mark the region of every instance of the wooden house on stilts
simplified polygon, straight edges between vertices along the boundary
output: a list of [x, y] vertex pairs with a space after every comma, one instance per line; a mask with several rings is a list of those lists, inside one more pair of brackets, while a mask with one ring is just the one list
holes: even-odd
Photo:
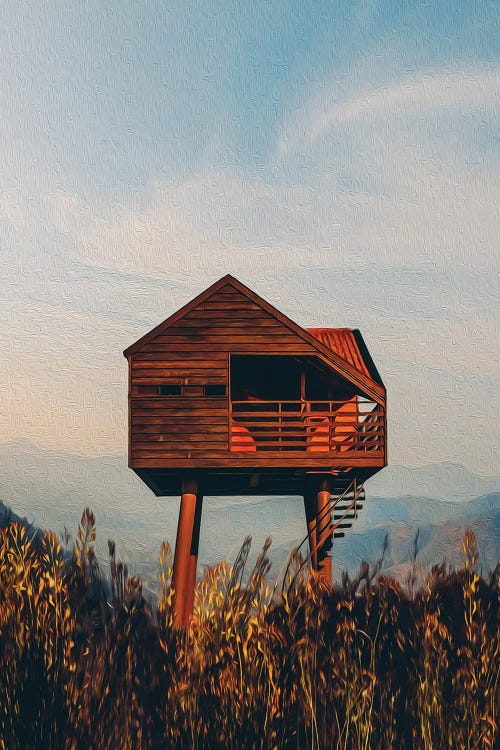
[[203, 495], [303, 495], [312, 565], [319, 570], [326, 584], [331, 583], [331, 539], [342, 534], [363, 503], [363, 482], [386, 465], [386, 390], [358, 330], [327, 328], [302, 328], [232, 276], [226, 275], [123, 352], [129, 362], [129, 465], [157, 496], [181, 496], [174, 565], [175, 612], [177, 624], [186, 624], [192, 611]]

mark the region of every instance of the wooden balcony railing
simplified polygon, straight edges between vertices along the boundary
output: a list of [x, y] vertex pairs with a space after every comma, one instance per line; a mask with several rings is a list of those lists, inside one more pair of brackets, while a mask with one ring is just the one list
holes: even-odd
[[384, 453], [385, 442], [384, 427], [385, 423], [383, 407], [373, 402], [358, 397], [348, 401], [256, 401], [232, 401], [230, 405], [230, 450], [235, 452], [264, 451], [281, 451], [305, 453], [318, 452], [335, 454], [350, 451], [365, 453], [375, 451]]

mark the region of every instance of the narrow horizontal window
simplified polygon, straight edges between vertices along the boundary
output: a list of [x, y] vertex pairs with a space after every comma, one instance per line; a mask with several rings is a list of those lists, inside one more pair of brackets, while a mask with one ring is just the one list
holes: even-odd
[[205, 396], [212, 397], [226, 397], [226, 385], [205, 385], [204, 390]]
[[159, 391], [160, 395], [167, 396], [177, 396], [182, 395], [182, 386], [175, 384], [167, 384], [159, 386]]

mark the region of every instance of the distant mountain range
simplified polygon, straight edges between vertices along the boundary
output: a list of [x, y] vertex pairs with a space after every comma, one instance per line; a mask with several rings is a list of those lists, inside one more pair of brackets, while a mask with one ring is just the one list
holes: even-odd
[[[88, 505], [95, 512], [97, 527], [97, 552], [103, 564], [106, 560], [107, 538], [117, 541], [118, 552], [133, 573], [141, 575], [153, 590], [156, 571], [156, 557], [162, 540], [167, 539], [174, 547], [179, 501], [172, 498], [156, 498], [127, 467], [126, 458], [121, 456], [91, 458], [41, 449], [26, 440], [0, 444], [0, 500], [15, 513], [41, 528], [50, 528], [60, 535], [66, 526], [74, 536], [83, 508]], [[389, 545], [384, 560], [384, 570], [401, 578], [407, 575], [416, 533], [419, 529], [418, 562], [428, 567], [443, 560], [458, 565], [462, 560], [461, 542], [466, 527], [476, 532], [481, 564], [485, 572], [493, 569], [500, 555], [500, 478], [476, 476], [459, 464], [436, 463], [417, 468], [389, 466], [367, 482], [365, 506], [344, 539], [334, 540], [334, 572], [338, 578], [345, 567], [353, 573], [364, 558], [373, 563], [379, 558], [387, 533]], [[303, 505], [300, 498], [205, 498], [200, 549], [200, 566], [211, 564], [223, 558], [233, 560], [246, 534], [252, 534], [254, 560], [267, 535], [272, 537], [271, 558], [276, 576], [286, 562], [289, 552], [306, 535]]]
[[461, 544], [466, 528], [474, 529], [477, 541], [480, 565], [484, 573], [491, 571], [495, 566], [500, 556], [500, 492], [494, 492], [467, 502], [454, 503], [411, 496], [396, 498], [369, 498], [356, 523], [345, 538], [337, 541], [335, 561], [338, 574], [341, 569], [355, 570], [361, 557], [373, 562], [381, 551], [387, 533], [389, 544], [384, 561], [384, 569], [399, 578], [406, 576], [408, 569], [408, 562], [412, 557], [417, 530], [419, 534], [417, 542], [418, 550], [417, 561], [428, 569], [434, 564], [443, 561], [456, 566], [461, 564], [463, 557]]
[[42, 540], [43, 530], [28, 521], [27, 517], [22, 517], [13, 512], [11, 507], [0, 501], [0, 528], [4, 528], [13, 523], [19, 523], [27, 529], [29, 539], [37, 548]]
[[462, 465], [449, 462], [442, 462], [429, 464], [416, 468], [395, 465], [387, 467], [366, 482], [367, 492], [373, 497], [395, 497], [412, 496], [433, 498], [453, 502], [465, 502], [477, 497], [498, 491], [500, 487], [500, 477], [482, 477], [472, 473]]

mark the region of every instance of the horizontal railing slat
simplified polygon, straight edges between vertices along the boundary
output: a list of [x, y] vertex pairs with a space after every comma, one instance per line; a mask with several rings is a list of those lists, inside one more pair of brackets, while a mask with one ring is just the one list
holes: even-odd
[[242, 401], [238, 400], [230, 402], [230, 417], [233, 425], [246, 428], [247, 432], [242, 434], [235, 431], [230, 433], [230, 447], [233, 452], [246, 450], [288, 452], [322, 452], [326, 453], [353, 452], [383, 452], [385, 445], [385, 412], [374, 402], [360, 398], [354, 403], [338, 400], [316, 400], [304, 401], [290, 400]]

